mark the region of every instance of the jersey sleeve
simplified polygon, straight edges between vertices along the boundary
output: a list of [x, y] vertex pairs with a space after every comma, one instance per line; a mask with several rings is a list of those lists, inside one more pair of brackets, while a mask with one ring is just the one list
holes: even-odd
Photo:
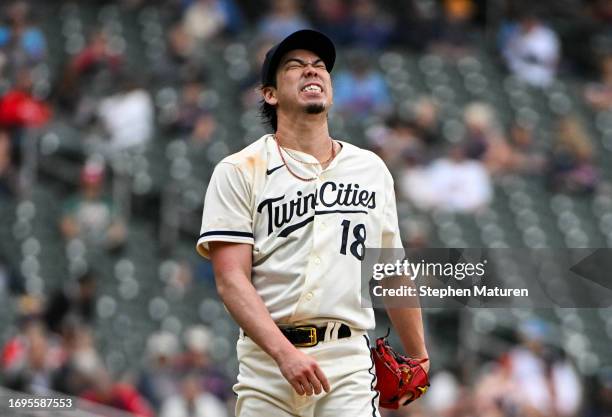
[[402, 239], [401, 239], [397, 213], [396, 198], [394, 188], [394, 183], [390, 173], [387, 172], [387, 195], [385, 201], [385, 206], [383, 211], [381, 248], [402, 248]]
[[240, 170], [231, 163], [222, 162], [214, 169], [205, 197], [200, 235], [196, 246], [198, 253], [204, 257], [209, 258], [209, 242], [217, 241], [254, 244], [253, 223], [249, 201], [250, 189], [246, 180]]
[[394, 264], [398, 261], [405, 259], [405, 254], [399, 228], [393, 179], [390, 173], [387, 172], [387, 183], [386, 187], [387, 193], [383, 213], [382, 226], [381, 247], [382, 251], [379, 257], [378, 262], [386, 264]]

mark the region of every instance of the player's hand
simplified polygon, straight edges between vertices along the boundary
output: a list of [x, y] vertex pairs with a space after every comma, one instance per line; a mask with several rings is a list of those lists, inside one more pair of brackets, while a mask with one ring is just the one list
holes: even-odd
[[429, 374], [430, 366], [430, 360], [427, 361], [422, 363], [421, 362], [421, 367], [424, 369], [427, 374]]
[[[400, 398], [399, 403], [400, 404], [405, 405], [408, 401], [412, 399], [412, 394], [408, 393]], [[421, 365], [427, 374], [429, 374], [430, 366], [430, 362], [429, 360], [425, 362], [421, 364]]]
[[331, 387], [326, 377], [315, 360], [298, 349], [294, 349], [291, 353], [283, 356], [278, 362], [279, 368], [282, 374], [292, 386], [298, 395], [308, 395], [319, 394], [324, 390], [329, 393]]

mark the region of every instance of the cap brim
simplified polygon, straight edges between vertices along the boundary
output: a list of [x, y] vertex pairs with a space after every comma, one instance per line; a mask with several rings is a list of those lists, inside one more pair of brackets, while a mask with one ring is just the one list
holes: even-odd
[[262, 81], [264, 85], [272, 82], [281, 59], [287, 52], [298, 49], [302, 49], [310, 51], [314, 53], [321, 58], [325, 64], [328, 72], [331, 72], [335, 63], [336, 53], [334, 45], [330, 38], [320, 32], [313, 30], [306, 29], [295, 32], [287, 37], [268, 52], [270, 54], [267, 67], [265, 68]]

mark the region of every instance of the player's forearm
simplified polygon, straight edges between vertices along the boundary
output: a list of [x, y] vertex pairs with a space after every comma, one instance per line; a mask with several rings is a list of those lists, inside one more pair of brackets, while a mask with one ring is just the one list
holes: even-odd
[[387, 308], [388, 315], [395, 329], [398, 333], [403, 346], [407, 355], [414, 358], [421, 358], [428, 357], [427, 349], [425, 344], [423, 322], [420, 308]]
[[276, 360], [290, 350], [295, 349], [282, 333], [271, 317], [263, 302], [250, 281], [243, 273], [234, 273], [232, 274], [216, 275], [217, 288], [219, 295], [234, 319], [248, 336], [267, 353]]

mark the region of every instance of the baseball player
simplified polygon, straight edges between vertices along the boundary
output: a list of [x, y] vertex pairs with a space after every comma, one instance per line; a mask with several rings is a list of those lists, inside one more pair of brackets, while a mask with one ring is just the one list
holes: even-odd
[[[266, 135], [240, 151], [223, 159], [215, 168], [205, 196], [201, 233], [197, 245], [198, 253], [212, 260], [219, 296], [241, 329], [237, 347], [239, 374], [234, 390], [237, 395], [236, 415], [241, 417], [332, 416], [366, 417], [379, 416], [372, 359], [366, 330], [376, 327], [372, 308], [362, 308], [360, 270], [366, 247], [401, 247], [392, 177], [382, 160], [372, 153], [329, 136], [327, 116], [334, 99], [330, 74], [335, 62], [335, 48], [330, 39], [318, 31], [302, 30], [292, 34], [268, 51], [262, 69], [263, 111], [275, 133]], [[388, 309], [388, 313], [407, 354], [415, 358], [427, 358], [420, 309]]]

